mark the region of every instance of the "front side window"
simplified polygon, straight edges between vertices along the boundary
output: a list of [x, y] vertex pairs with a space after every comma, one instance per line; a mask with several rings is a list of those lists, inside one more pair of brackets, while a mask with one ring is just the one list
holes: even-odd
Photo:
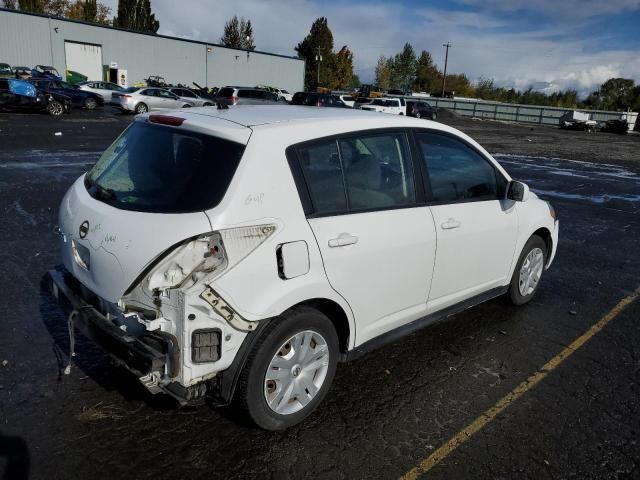
[[503, 195], [506, 182], [490, 163], [487, 159], [461, 141], [446, 135], [431, 133], [418, 133], [416, 137], [420, 147], [429, 178], [433, 200], [439, 203], [452, 203], [462, 201], [475, 201], [494, 200], [499, 198]]
[[411, 167], [406, 139], [401, 133], [352, 136], [340, 139], [317, 142], [299, 148], [300, 161], [313, 206], [314, 213], [323, 215], [348, 211], [353, 212], [409, 206], [415, 204], [415, 193], [413, 172]]
[[182, 129], [138, 122], [134, 122], [106, 151], [85, 177], [85, 186], [93, 197], [117, 208], [144, 212], [175, 213], [201, 211], [215, 207], [222, 199], [231, 181], [244, 151], [244, 145], [227, 140]]

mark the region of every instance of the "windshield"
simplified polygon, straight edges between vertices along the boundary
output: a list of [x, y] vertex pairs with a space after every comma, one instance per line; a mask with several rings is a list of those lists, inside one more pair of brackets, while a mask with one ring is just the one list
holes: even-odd
[[123, 92], [130, 93], [131, 93], [135, 92], [141, 89], [139, 88], [141, 87], [129, 87], [125, 89], [120, 90]]
[[222, 199], [230, 183], [244, 151], [244, 145], [230, 141], [177, 128], [134, 122], [104, 153], [85, 178], [85, 186], [92, 197], [121, 209], [162, 213], [183, 213], [205, 210], [215, 207]]

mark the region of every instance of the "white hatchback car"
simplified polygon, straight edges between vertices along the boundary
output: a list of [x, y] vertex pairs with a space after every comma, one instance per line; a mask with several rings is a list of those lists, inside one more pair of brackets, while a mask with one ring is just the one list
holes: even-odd
[[89, 172], [77, 179], [63, 198], [58, 217], [64, 265], [51, 272], [53, 293], [70, 313], [68, 320], [139, 377], [150, 392], [166, 392], [185, 404], [209, 398], [222, 405], [235, 401], [264, 429], [280, 429], [295, 424], [312, 412], [326, 395], [339, 361], [348, 360], [481, 302], [503, 294], [517, 305], [530, 301], [556, 252], [559, 225], [552, 207], [510, 176], [480, 145], [458, 130], [429, 121], [343, 109], [315, 109], [287, 106], [246, 106], [227, 109], [199, 108], [139, 116], [107, 150]]

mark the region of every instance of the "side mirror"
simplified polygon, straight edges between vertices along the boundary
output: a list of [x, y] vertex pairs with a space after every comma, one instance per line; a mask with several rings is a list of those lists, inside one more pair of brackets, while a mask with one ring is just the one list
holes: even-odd
[[529, 187], [525, 183], [517, 181], [511, 181], [508, 185], [506, 198], [510, 200], [522, 202], [527, 196], [529, 191]]

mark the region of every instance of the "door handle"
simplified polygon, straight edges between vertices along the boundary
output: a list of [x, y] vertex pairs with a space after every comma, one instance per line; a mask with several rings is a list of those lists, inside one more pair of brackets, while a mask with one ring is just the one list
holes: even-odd
[[458, 221], [450, 217], [447, 221], [441, 224], [442, 229], [453, 229], [458, 228], [461, 226], [461, 222]]
[[348, 245], [356, 244], [358, 241], [358, 237], [352, 235], [348, 233], [342, 233], [336, 238], [330, 239], [328, 242], [329, 247], [340, 247]]

